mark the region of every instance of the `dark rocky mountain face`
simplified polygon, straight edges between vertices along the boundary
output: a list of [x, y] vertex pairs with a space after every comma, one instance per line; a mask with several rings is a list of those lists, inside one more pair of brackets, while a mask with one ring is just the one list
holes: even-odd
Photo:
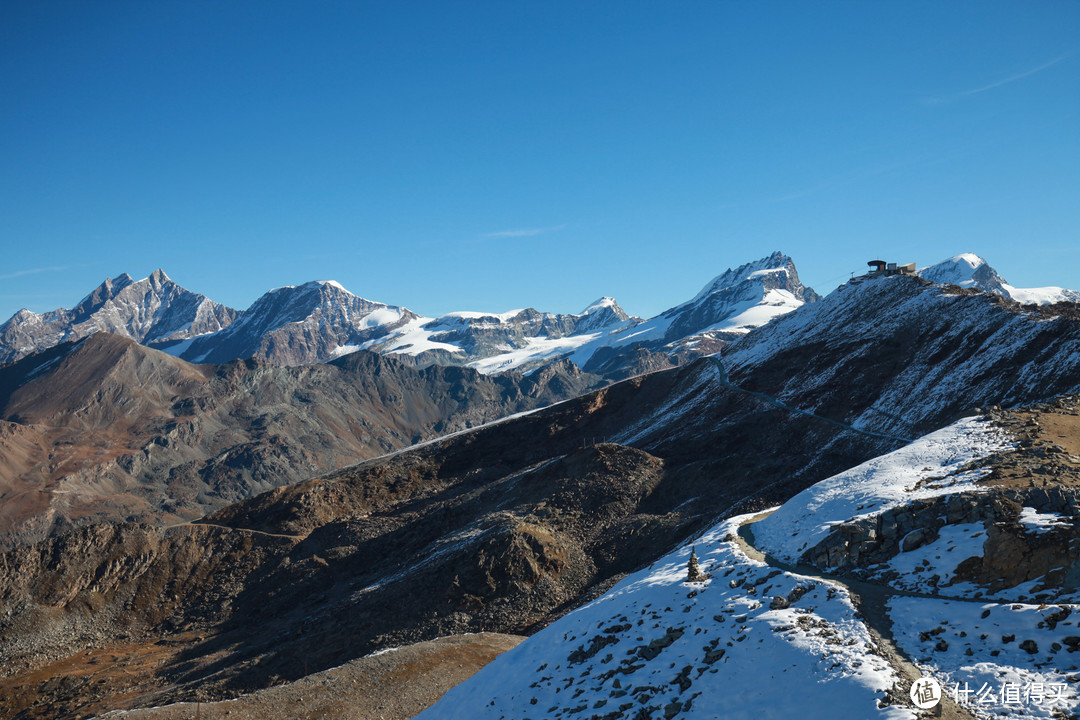
[[311, 282], [295, 287], [278, 288], [263, 295], [228, 328], [219, 333], [198, 338], [183, 346], [160, 346], [169, 352], [194, 362], [226, 362], [236, 359], [255, 358], [279, 365], [302, 365], [328, 361], [340, 355], [339, 349], [343, 347], [357, 348], [366, 342], [381, 337], [419, 317], [407, 309], [370, 301], [352, 294], [333, 282]]
[[72, 344], [64, 344], [0, 368], [0, 543], [33, 540], [75, 524], [106, 521], [178, 522], [195, 518], [232, 501], [429, 439], [577, 395], [598, 381], [567, 362], [526, 378], [514, 374], [489, 378], [467, 368], [431, 367], [419, 370], [374, 353], [358, 352], [327, 365], [282, 368], [254, 360], [196, 366], [114, 335], [99, 333]]
[[[726, 513], [774, 503], [827, 476], [906, 443], [907, 437], [947, 424], [977, 405], [1017, 404], [1074, 391], [1080, 384], [1080, 320], [1050, 308], [1035, 314], [996, 296], [947, 289], [913, 277], [893, 277], [845, 288], [737, 340], [719, 357], [631, 379], [551, 407], [263, 494], [222, 509], [198, 523], [162, 530], [132, 524], [88, 528], [0, 554], [0, 653], [7, 671], [0, 680], [0, 706], [28, 717], [71, 717], [109, 707], [193, 696], [197, 689], [219, 698], [341, 663], [381, 647], [475, 629], [530, 632]], [[123, 673], [98, 673], [87, 648], [105, 648]], [[61, 670], [80, 681], [41, 688], [42, 676]]]
[[61, 343], [80, 339], [96, 332], [106, 332], [131, 338], [142, 344], [179, 341], [220, 330], [230, 324], [236, 317], [236, 311], [183, 288], [172, 281], [159, 269], [147, 278], [136, 282], [126, 274], [107, 280], [71, 310], [59, 310], [39, 315], [23, 309], [0, 327], [0, 363], [10, 362]]

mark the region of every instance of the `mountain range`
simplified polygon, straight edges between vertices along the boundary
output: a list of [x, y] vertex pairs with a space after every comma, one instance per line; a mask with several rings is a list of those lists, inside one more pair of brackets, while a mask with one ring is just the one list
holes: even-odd
[[[1012, 679], [1056, 687], [1080, 672], [1069, 655], [1080, 643], [1070, 605], [1080, 599], [1080, 406], [1080, 310], [1066, 299], [1042, 292], [1043, 304], [1020, 304], [965, 255], [904, 275], [843, 285], [823, 298], [793, 291], [787, 258], [778, 254], [721, 275], [692, 300], [649, 320], [619, 319], [613, 302], [574, 317], [582, 326], [595, 311], [613, 313], [578, 333], [537, 312], [526, 346], [599, 334], [548, 355], [502, 358], [529, 375], [439, 365], [361, 349], [321, 364], [286, 366], [255, 357], [198, 365], [105, 333], [56, 346], [0, 368], [5, 424], [4, 462], [25, 465], [3, 505], [39, 495], [78, 506], [69, 523], [14, 539], [0, 558], [0, 708], [19, 718], [113, 717], [366, 717], [353, 680], [389, 653], [406, 652], [382, 692], [411, 698], [419, 679], [453, 663], [430, 642], [451, 635], [467, 647], [480, 632], [529, 637], [427, 710], [431, 717], [758, 717], [781, 716], [916, 718], [909, 691], [921, 672], [947, 683]], [[1080, 709], [1072, 691], [1053, 705], [951, 703], [953, 717], [1050, 717]], [[457, 346], [522, 321], [514, 314], [462, 320]], [[169, 497], [172, 516], [106, 517], [116, 501], [145, 511]], [[666, 368], [615, 380], [623, 351]], [[317, 686], [331, 686], [340, 715], [311, 706]], [[85, 470], [124, 457], [130, 479]], [[351, 455], [360, 462], [319, 472], [319, 457]], [[76, 477], [61, 483], [27, 474], [32, 468]], [[341, 290], [323, 283], [304, 292], [330, 296]], [[700, 560], [702, 578], [687, 574], [691, 552]], [[452, 342], [421, 322], [429, 342]], [[254, 707], [272, 690], [279, 705]]]
[[318, 281], [268, 291], [244, 311], [234, 311], [181, 288], [160, 270], [136, 283], [126, 274], [104, 282], [72, 310], [58, 310], [38, 315], [23, 309], [0, 327], [0, 362], [8, 362], [100, 330], [120, 335], [194, 363], [219, 363], [254, 357], [277, 365], [292, 366], [326, 362], [359, 350], [370, 350], [421, 366], [432, 364], [470, 366], [486, 374], [511, 370], [530, 371], [568, 355], [580, 368], [614, 379], [675, 364], [713, 351], [773, 317], [820, 298], [801, 284], [792, 260], [778, 251], [763, 259], [729, 270], [712, 280], [696, 297], [647, 321], [628, 316], [613, 298], [604, 296], [576, 315], [545, 313], [530, 308], [499, 313], [457, 312], [434, 318], [423, 317], [406, 308], [375, 302], [354, 295], [334, 281]]
[[[71, 310], [61, 309], [39, 314], [22, 309], [0, 327], [0, 364], [97, 332], [115, 333], [194, 363], [219, 363], [251, 357], [286, 366], [326, 362], [361, 349], [392, 355], [415, 365], [467, 365], [487, 374], [511, 370], [530, 371], [566, 356], [584, 370], [612, 379], [671, 366], [717, 351], [744, 333], [821, 296], [800, 282], [793, 260], [779, 251], [766, 257], [728, 270], [711, 280], [694, 298], [647, 320], [629, 316], [612, 297], [602, 297], [577, 314], [544, 313], [530, 308], [499, 313], [457, 312], [434, 318], [423, 317], [406, 308], [359, 298], [334, 281], [318, 281], [270, 290], [244, 311], [236, 311], [178, 286], [160, 270], [136, 282], [127, 273], [105, 281]], [[917, 271], [930, 281], [992, 292], [1025, 305], [1080, 300], [1080, 292], [1053, 287], [1024, 289], [1011, 286], [983, 259], [969, 252]]]

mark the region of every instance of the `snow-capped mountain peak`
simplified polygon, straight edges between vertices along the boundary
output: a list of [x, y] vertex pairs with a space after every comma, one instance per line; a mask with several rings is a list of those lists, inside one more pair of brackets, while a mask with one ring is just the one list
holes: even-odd
[[742, 334], [769, 321], [774, 317], [796, 309], [806, 302], [814, 302], [820, 299], [816, 292], [801, 283], [792, 258], [778, 251], [766, 257], [728, 270], [714, 278], [689, 302], [671, 309], [661, 316], [671, 320], [665, 337], [670, 341], [696, 333], [714, 331]]
[[1006, 284], [1003, 278], [981, 257], [973, 253], [962, 253], [939, 263], [917, 270], [918, 275], [937, 284], [952, 284], [967, 288], [976, 288], [1009, 297], [1005, 289]]
[[407, 309], [368, 300], [353, 294], [336, 281], [310, 281], [300, 285], [275, 288], [259, 298], [229, 327], [221, 331], [166, 350], [192, 362], [222, 362], [240, 357], [261, 357], [276, 363], [289, 365], [322, 362], [356, 350], [365, 344], [419, 317]]
[[950, 284], [990, 292], [1023, 304], [1036, 304], [1043, 305], [1061, 302], [1080, 302], [1080, 292], [1053, 286], [1034, 288], [1019, 288], [1011, 285], [992, 267], [981, 257], [973, 253], [962, 253], [946, 260], [918, 270], [917, 274], [925, 279], [938, 284]]
[[[730, 268], [708, 282], [694, 298], [680, 307], [698, 304], [715, 293], [730, 291], [731, 288], [742, 285], [745, 281], [755, 278], [762, 278], [762, 283], [767, 282], [765, 278], [772, 276], [773, 282], [782, 282], [793, 274], [796, 282], [798, 282], [797, 274], [792, 259], [779, 251], [775, 251], [771, 255], [735, 268]], [[778, 277], [782, 273], [786, 278]]]
[[578, 314], [583, 316], [602, 311], [608, 308], [615, 309], [620, 312], [622, 310], [614, 298], [608, 296], [604, 296], [593, 302]]

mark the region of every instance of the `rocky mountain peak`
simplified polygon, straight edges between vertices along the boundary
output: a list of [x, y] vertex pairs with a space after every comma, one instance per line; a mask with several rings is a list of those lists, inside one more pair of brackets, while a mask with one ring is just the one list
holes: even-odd
[[821, 298], [818, 294], [801, 283], [793, 259], [778, 250], [766, 257], [729, 269], [712, 279], [687, 305], [695, 305], [718, 293], [722, 293], [730, 297], [734, 291], [739, 295], [753, 293], [759, 288], [766, 289], [782, 289], [788, 291], [797, 299], [803, 302], [812, 302]]
[[17, 314], [0, 328], [0, 363], [16, 360], [29, 354], [100, 332], [106, 332], [129, 338], [144, 344], [180, 341], [200, 335], [215, 332], [229, 325], [236, 316], [236, 311], [177, 285], [159, 268], [146, 278], [135, 282], [127, 272], [106, 280], [71, 310], [60, 309], [40, 316], [36, 315]]
[[773, 318], [791, 311], [808, 302], [815, 302], [821, 299], [816, 292], [802, 284], [792, 259], [781, 252], [777, 251], [766, 257], [728, 270], [714, 278], [690, 301], [668, 311], [661, 316], [670, 322], [663, 337], [669, 342], [703, 333], [714, 335], [720, 333], [730, 340], [768, 322]]
[[593, 302], [578, 314], [583, 316], [608, 311], [612, 312], [621, 320], [629, 319], [629, 315], [625, 313], [614, 298], [608, 296], [604, 296]]
[[158, 268], [146, 279], [153, 288], [158, 289], [162, 288], [168, 284], [174, 284], [172, 281], [161, 268]]
[[92, 292], [88, 295], [72, 310], [73, 318], [76, 322], [84, 321], [125, 288], [131, 285], [135, 282], [129, 274], [123, 272], [115, 278], [107, 279]]

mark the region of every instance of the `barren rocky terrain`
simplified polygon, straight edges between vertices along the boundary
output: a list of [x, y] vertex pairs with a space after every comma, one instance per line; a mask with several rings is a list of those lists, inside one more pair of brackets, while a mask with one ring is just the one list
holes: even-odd
[[407, 720], [435, 702], [446, 690], [465, 680], [500, 654], [516, 646], [525, 637], [492, 633], [480, 633], [442, 638], [384, 651], [303, 678], [228, 700], [213, 702], [186, 702], [160, 707], [106, 713], [100, 720], [189, 720], [195, 716], [204, 720], [377, 720]]
[[68, 343], [0, 368], [0, 546], [35, 540], [71, 527], [96, 522], [133, 521], [166, 524], [195, 519], [230, 502], [435, 437], [574, 396], [597, 380], [567, 362], [526, 378], [514, 374], [490, 378], [466, 368], [414, 368], [387, 357], [360, 352], [330, 364], [288, 368], [253, 360], [196, 366], [117, 336], [99, 333], [76, 343]]

